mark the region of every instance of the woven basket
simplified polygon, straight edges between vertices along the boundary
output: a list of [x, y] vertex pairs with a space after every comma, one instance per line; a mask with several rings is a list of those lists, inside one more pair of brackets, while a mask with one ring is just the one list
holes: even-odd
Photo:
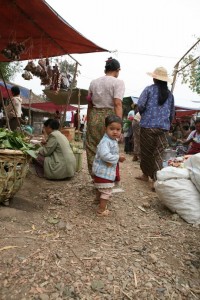
[[30, 158], [25, 154], [21, 151], [17, 150], [12, 150], [6, 149], [4, 150], [0, 149], [0, 202], [7, 200], [13, 197], [18, 190], [19, 190], [23, 183], [23, 181], [27, 174], [29, 168], [29, 164]]

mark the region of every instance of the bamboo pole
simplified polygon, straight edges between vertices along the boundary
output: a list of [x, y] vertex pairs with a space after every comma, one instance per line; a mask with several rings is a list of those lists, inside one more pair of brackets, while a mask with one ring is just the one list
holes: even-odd
[[198, 39], [196, 43], [185, 53], [177, 63], [175, 66], [176, 67], [183, 59], [196, 45], [200, 42], [200, 39]]
[[178, 70], [178, 72], [182, 71], [184, 69], [189, 65], [195, 61], [200, 58], [200, 56], [197, 56], [196, 58], [191, 61], [183, 67]]
[[199, 58], [199, 56], [193, 60], [185, 66], [183, 68], [179, 69], [178, 68], [180, 63], [189, 52], [200, 42], [200, 39], [198, 39], [196, 43], [191, 47], [190, 48], [179, 60], [174, 67], [174, 76], [172, 84], [171, 92], [173, 92], [175, 87], [175, 84], [178, 73], [194, 61]]
[[78, 95], [78, 141], [80, 141], [80, 99], [81, 93], [79, 88]]
[[178, 74], [178, 70], [179, 62], [178, 62], [175, 67], [173, 80], [171, 90], [172, 94], [173, 92], [175, 87], [176, 79]]
[[7, 111], [6, 111], [3, 97], [1, 89], [0, 90], [0, 97], [2, 102], [3, 110], [5, 115], [6, 121], [6, 125], [9, 130], [10, 130], [9, 117], [8, 119]]
[[22, 130], [20, 122], [18, 117], [17, 116], [15, 108], [9, 93], [8, 90], [7, 85], [5, 81], [4, 76], [2, 72], [1, 67], [0, 68], [0, 75], [3, 81], [7, 92], [8, 98], [12, 106], [15, 116], [17, 119], [18, 124], [21, 132], [22, 132]]
[[29, 116], [29, 122], [28, 123], [31, 127], [31, 109], [32, 95], [32, 90], [30, 90], [29, 99], [29, 112], [28, 110], [29, 114], [28, 112]]

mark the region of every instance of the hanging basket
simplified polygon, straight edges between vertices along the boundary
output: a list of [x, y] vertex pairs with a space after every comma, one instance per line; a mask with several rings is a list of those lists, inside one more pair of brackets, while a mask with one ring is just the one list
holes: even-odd
[[22, 151], [18, 150], [0, 149], [0, 202], [2, 202], [12, 198], [21, 187], [23, 183], [23, 181], [27, 174], [29, 167], [30, 157], [25, 154]]

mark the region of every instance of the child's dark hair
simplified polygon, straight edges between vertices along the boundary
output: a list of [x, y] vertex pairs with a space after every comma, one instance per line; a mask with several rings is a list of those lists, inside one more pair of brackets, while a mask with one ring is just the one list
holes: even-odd
[[115, 115], [110, 115], [106, 117], [105, 120], [105, 127], [107, 127], [111, 124], [115, 122], [116, 123], [117, 123], [121, 124], [122, 127], [122, 121], [123, 120], [119, 117]]
[[60, 126], [60, 123], [55, 119], [49, 119], [44, 122], [44, 126], [46, 127], [50, 126], [49, 127], [54, 130], [58, 130]]
[[13, 95], [14, 96], [18, 96], [20, 94], [20, 90], [18, 86], [13, 86], [11, 87], [11, 91]]

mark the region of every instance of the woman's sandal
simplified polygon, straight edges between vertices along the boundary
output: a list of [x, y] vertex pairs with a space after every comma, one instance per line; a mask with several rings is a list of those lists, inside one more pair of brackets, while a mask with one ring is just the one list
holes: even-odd
[[104, 217], [109, 216], [110, 215], [110, 211], [107, 209], [105, 210], [101, 212], [102, 211], [97, 211], [97, 216]]

